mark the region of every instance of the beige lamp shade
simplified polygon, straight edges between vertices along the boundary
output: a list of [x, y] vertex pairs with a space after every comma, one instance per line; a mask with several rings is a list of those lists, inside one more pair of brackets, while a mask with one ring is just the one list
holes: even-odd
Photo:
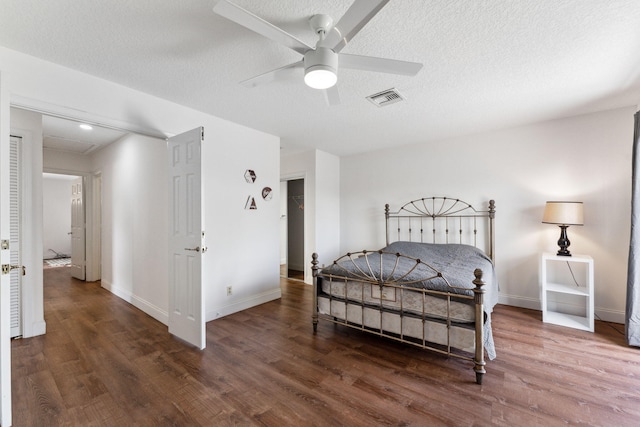
[[584, 225], [583, 210], [583, 202], [555, 201], [547, 201], [544, 212], [542, 221], [543, 223], [565, 225]]

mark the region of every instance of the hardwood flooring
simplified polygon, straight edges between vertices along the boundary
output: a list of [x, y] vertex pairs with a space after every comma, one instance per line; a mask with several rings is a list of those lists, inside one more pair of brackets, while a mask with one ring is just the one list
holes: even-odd
[[284, 278], [287, 278], [295, 280], [304, 280], [304, 272], [299, 270], [292, 269], [288, 269], [286, 264], [282, 264], [281, 266], [280, 264], [280, 276]]
[[432, 354], [409, 346], [321, 322], [316, 336], [311, 332], [311, 288], [299, 282], [282, 280], [283, 298], [207, 324], [207, 349], [198, 351], [169, 336], [166, 327], [93, 283], [85, 283], [71, 279], [67, 268], [45, 270], [45, 312], [47, 335], [12, 342], [14, 426], [225, 426], [229, 425], [298, 426], [485, 426], [539, 426], [571, 425], [640, 426], [640, 349], [626, 347], [621, 326], [597, 321], [595, 334], [541, 323], [541, 312], [498, 305], [492, 320], [498, 358], [488, 363], [483, 386], [476, 385], [471, 363]]

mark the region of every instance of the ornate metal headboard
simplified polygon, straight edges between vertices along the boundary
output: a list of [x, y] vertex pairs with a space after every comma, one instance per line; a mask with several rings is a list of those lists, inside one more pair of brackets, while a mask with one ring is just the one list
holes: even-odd
[[458, 199], [443, 197], [428, 197], [409, 202], [404, 205], [396, 212], [390, 212], [388, 203], [385, 205], [386, 239], [387, 245], [394, 241], [413, 241], [427, 243], [452, 243], [472, 245], [481, 249], [495, 262], [495, 231], [494, 227], [495, 211], [495, 200], [489, 200], [488, 210], [478, 210], [469, 204]]

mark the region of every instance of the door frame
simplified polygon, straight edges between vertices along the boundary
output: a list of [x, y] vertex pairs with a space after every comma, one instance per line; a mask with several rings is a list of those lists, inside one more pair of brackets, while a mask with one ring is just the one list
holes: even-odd
[[[101, 220], [102, 216], [101, 207], [101, 172], [91, 173], [65, 169], [49, 168], [43, 167], [43, 173], [50, 173], [64, 175], [78, 176], [83, 178], [83, 185], [85, 212], [85, 281], [90, 282], [101, 280]], [[98, 181], [94, 178], [98, 176]]]
[[[55, 117], [68, 119], [139, 134], [160, 139], [164, 139], [169, 135], [140, 123], [126, 122], [99, 115], [93, 112], [60, 104], [54, 104], [30, 97], [26, 97], [9, 91], [7, 82], [9, 73], [3, 73], [0, 68], [0, 146], [3, 151], [9, 149], [9, 135], [11, 131], [11, 111], [12, 107]], [[0, 309], [0, 425], [5, 426], [11, 425], [12, 419], [11, 373], [11, 344], [8, 338], [10, 334], [9, 285], [8, 275], [0, 275], [0, 301], [3, 305]], [[9, 194], [9, 156], [0, 156], [0, 194]], [[9, 204], [0, 202], [0, 239], [9, 234]], [[34, 288], [31, 292], [31, 296], [36, 300], [31, 303], [43, 305], [43, 293], [42, 276], [37, 283], [33, 284]], [[42, 334], [46, 333], [46, 325], [43, 318], [34, 328]], [[9, 263], [9, 252], [0, 250], [0, 258], [2, 263]], [[42, 229], [33, 230], [41, 234], [37, 237], [42, 240]], [[38, 257], [41, 266], [42, 253]], [[72, 172], [76, 175], [83, 175], [76, 171]], [[25, 296], [25, 288], [23, 283], [23, 296]]]
[[[28, 250], [29, 245], [22, 244], [22, 265], [26, 266], [26, 274], [22, 279], [22, 336], [26, 338], [41, 335], [46, 332], [46, 325], [43, 314], [34, 308], [43, 301], [42, 282], [42, 253], [41, 246]], [[33, 242], [39, 234], [38, 240], [42, 241], [42, 226], [30, 227], [29, 224], [36, 224], [36, 213], [31, 205], [33, 198], [34, 187], [37, 183], [41, 188], [42, 182], [36, 183], [33, 176], [34, 170], [32, 161], [34, 135], [31, 131], [12, 127], [10, 134], [22, 138], [22, 152], [20, 168], [21, 170], [22, 204], [21, 221], [22, 225], [21, 236], [22, 242]], [[29, 207], [24, 205], [29, 202]]]
[[[303, 255], [303, 260], [311, 260], [310, 251], [308, 247], [308, 240], [309, 232], [308, 228], [309, 220], [309, 212], [305, 208], [303, 215], [304, 226]], [[308, 181], [306, 172], [299, 172], [295, 173], [285, 174], [280, 176], [280, 182], [285, 182], [302, 179], [304, 182], [304, 190], [305, 198], [308, 193]], [[307, 263], [305, 261], [303, 270], [304, 274], [303, 282], [306, 283], [310, 277], [308, 273]], [[287, 267], [289, 263], [288, 244], [289, 243], [285, 242], [287, 246]], [[287, 221], [287, 235], [288, 233], [288, 225], [289, 219], [287, 214], [286, 223]]]
[[[0, 275], [0, 321], [0, 425], [7, 426], [12, 424], [11, 356], [10, 325], [10, 284], [9, 275]], [[7, 77], [0, 70], [0, 152], [8, 154], [10, 150], [10, 116], [9, 111], [4, 110], [9, 103], [7, 102], [10, 96], [6, 87]], [[10, 190], [10, 160], [8, 155], [0, 155], [0, 194], [8, 197]], [[10, 231], [10, 204], [3, 200], [0, 204], [0, 239], [9, 239]], [[10, 263], [10, 255], [9, 250], [0, 250], [0, 260], [2, 264]]]

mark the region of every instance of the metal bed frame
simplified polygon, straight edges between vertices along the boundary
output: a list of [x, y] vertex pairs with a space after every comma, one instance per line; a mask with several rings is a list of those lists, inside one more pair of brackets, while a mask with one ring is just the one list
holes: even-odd
[[[401, 261], [413, 263], [411, 270], [400, 276], [393, 271], [385, 274], [381, 271], [374, 271], [373, 265], [378, 265], [373, 257], [382, 257], [386, 252], [367, 250], [345, 254], [332, 263], [337, 266], [354, 263], [354, 259], [365, 258], [366, 268], [358, 267], [358, 276], [323, 273], [319, 266], [318, 253], [312, 255], [313, 291], [313, 309], [312, 318], [314, 334], [320, 319], [371, 333], [442, 354], [474, 362], [477, 383], [481, 384], [485, 373], [484, 344], [484, 312], [483, 301], [485, 292], [482, 269], [475, 269], [473, 282], [472, 295], [457, 293], [460, 289], [450, 285], [447, 279], [426, 260], [420, 260], [407, 255], [396, 254], [396, 268]], [[479, 211], [469, 204], [458, 199], [443, 197], [430, 197], [411, 201], [402, 206], [397, 212], [389, 212], [389, 204], [385, 205], [386, 239], [388, 245], [394, 236], [396, 241], [412, 241], [426, 243], [452, 243], [472, 245], [481, 249], [494, 261], [495, 251], [495, 200], [489, 200], [488, 210]], [[473, 354], [455, 347], [451, 342], [452, 327], [465, 327], [461, 322], [451, 318], [451, 301], [465, 300], [473, 301], [475, 317], [475, 348]], [[410, 288], [403, 286], [411, 283], [405, 278], [417, 269], [427, 271], [429, 276], [412, 281], [417, 282], [438, 278], [445, 281], [451, 291], [447, 292], [434, 290]], [[426, 304], [428, 295], [446, 299], [446, 319], [437, 319], [427, 313]], [[446, 327], [446, 345], [435, 344], [427, 340], [425, 329], [434, 324], [428, 322], [444, 323]], [[422, 293], [422, 312], [404, 310], [403, 304], [405, 292]], [[390, 313], [399, 316], [400, 328], [399, 333], [383, 330], [383, 317]], [[327, 280], [332, 287], [334, 283], [344, 283], [344, 296], [336, 296], [322, 291], [321, 280]], [[404, 335], [403, 325], [411, 320], [422, 323], [422, 337]], [[379, 327], [365, 326], [364, 313], [366, 309], [378, 310], [380, 315]], [[359, 301], [347, 298], [347, 282], [358, 283], [362, 287], [360, 293], [363, 299]], [[392, 295], [399, 300], [400, 309], [394, 311], [383, 305], [384, 295]], [[379, 295], [379, 304], [375, 305], [364, 301], [364, 286], [370, 286], [371, 294]], [[334, 301], [345, 305], [345, 314], [343, 319], [333, 316], [332, 309]], [[329, 299], [329, 314], [320, 313], [318, 305], [319, 296]], [[360, 319], [348, 318], [348, 306], [354, 307], [362, 313]]]

